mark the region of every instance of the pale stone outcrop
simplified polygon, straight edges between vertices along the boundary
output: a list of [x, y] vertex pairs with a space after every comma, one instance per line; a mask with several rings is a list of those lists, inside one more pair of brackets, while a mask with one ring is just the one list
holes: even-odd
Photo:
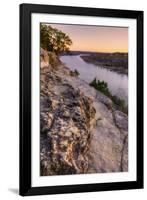
[[41, 71], [41, 76], [40, 107], [40, 125], [41, 129], [40, 138], [41, 136], [40, 145], [40, 155], [41, 175], [51, 175], [70, 174], [89, 173], [116, 172], [128, 171], [128, 119], [127, 115], [115, 109], [110, 99], [90, 86], [84, 81], [79, 78], [73, 73], [63, 64], [59, 60], [55, 54], [41, 50], [42, 63], [46, 61], [46, 65], [42, 64]]

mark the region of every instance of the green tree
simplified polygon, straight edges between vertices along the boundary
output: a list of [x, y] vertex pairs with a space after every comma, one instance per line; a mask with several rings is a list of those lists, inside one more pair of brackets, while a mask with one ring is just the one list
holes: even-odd
[[41, 47], [46, 50], [49, 51], [54, 52], [58, 55], [60, 53], [65, 52], [69, 52], [69, 48], [71, 44], [72, 46], [72, 41], [69, 36], [65, 33], [62, 32], [62, 31], [47, 25], [43, 24], [41, 24], [40, 31], [40, 39]]

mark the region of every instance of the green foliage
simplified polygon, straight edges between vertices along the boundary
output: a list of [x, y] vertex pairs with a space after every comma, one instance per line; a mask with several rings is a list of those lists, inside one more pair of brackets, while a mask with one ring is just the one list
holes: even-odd
[[107, 96], [111, 97], [110, 96], [111, 94], [108, 88], [108, 84], [107, 83], [103, 81], [99, 81], [99, 79], [97, 82], [96, 77], [90, 84], [90, 86], [92, 86], [96, 89], [100, 91]]
[[74, 72], [76, 76], [79, 76], [80, 75], [79, 71], [75, 69]]
[[114, 101], [116, 105], [123, 107], [125, 106], [125, 101], [124, 100], [119, 98], [116, 96], [112, 96], [112, 100]]
[[112, 101], [113, 101], [118, 108], [123, 112], [127, 114], [128, 114], [128, 108], [124, 100], [119, 98], [118, 97], [114, 95], [115, 96], [111, 96]]
[[48, 51], [50, 51], [56, 53], [58, 55], [60, 53], [64, 52], [68, 52], [69, 50], [69, 46], [72, 45], [72, 42], [69, 36], [61, 31], [57, 29], [50, 26], [44, 25], [46, 24], [41, 24], [40, 31], [40, 43], [42, 48]]
[[107, 83], [103, 81], [99, 81], [99, 79], [97, 82], [96, 77], [89, 85], [93, 87], [97, 90], [101, 92], [105, 95], [109, 97], [117, 108], [123, 112], [127, 114], [128, 114], [128, 108], [124, 100], [117, 97], [118, 96], [113, 96], [109, 90], [108, 85]]
[[74, 71], [70, 71], [70, 75], [73, 76], [79, 76], [81, 74], [78, 72], [79, 71], [75, 69]]

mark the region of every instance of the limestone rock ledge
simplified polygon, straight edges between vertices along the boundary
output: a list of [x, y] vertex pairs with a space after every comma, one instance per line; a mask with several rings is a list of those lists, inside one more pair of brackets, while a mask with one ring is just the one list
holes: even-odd
[[57, 56], [52, 53], [47, 52], [41, 49], [40, 90], [40, 169], [40, 173], [42, 176], [51, 175], [76, 174], [87, 173], [113, 172], [128, 171], [128, 122], [127, 115], [114, 109], [111, 100], [99, 92], [92, 88], [85, 82], [76, 76], [62, 63], [60, 61]]

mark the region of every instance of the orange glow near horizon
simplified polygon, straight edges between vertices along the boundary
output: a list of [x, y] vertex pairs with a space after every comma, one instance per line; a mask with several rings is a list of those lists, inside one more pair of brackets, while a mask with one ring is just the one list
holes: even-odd
[[85, 51], [104, 52], [128, 52], [128, 28], [126, 27], [114, 27], [102, 26], [82, 25], [78, 25], [58, 24], [47, 24], [62, 31], [67, 34], [68, 34], [71, 39], [73, 43], [71, 47], [70, 46], [70, 50], [79, 51]]

